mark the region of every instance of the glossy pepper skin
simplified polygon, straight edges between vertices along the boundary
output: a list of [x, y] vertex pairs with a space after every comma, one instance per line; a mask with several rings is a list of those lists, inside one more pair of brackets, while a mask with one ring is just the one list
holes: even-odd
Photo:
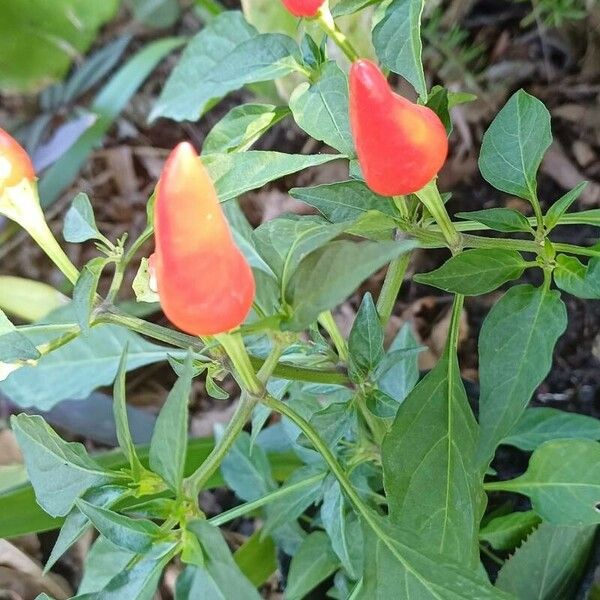
[[5, 187], [11, 187], [17, 185], [24, 179], [31, 181], [35, 179], [35, 174], [33, 166], [27, 153], [14, 138], [1, 128], [0, 131], [0, 195]]
[[255, 284], [251, 269], [244, 256], [235, 244], [212, 182], [191, 144], [185, 142], [179, 144], [169, 156], [159, 181], [154, 211], [154, 221], [156, 249], [151, 261], [161, 305], [166, 315], [177, 327], [192, 335], [205, 336], [229, 331], [242, 323], [250, 310], [254, 298]]
[[324, 4], [324, 0], [282, 0], [283, 3], [287, 10], [295, 16], [309, 18], [316, 16], [320, 7]]
[[438, 116], [429, 108], [415, 104], [393, 92], [379, 67], [369, 60], [361, 59], [352, 64], [350, 75], [350, 118], [353, 137], [360, 165], [367, 184], [376, 193], [386, 196], [406, 195], [418, 191], [436, 176], [447, 156], [448, 144], [446, 131]]

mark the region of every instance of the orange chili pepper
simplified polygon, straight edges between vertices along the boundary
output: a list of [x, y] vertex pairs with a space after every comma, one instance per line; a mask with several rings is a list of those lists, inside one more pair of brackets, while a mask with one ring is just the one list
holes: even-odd
[[448, 151], [448, 143], [446, 131], [439, 117], [428, 107], [415, 104], [393, 92], [380, 68], [369, 60], [362, 59], [353, 63], [350, 73], [350, 116], [352, 132], [359, 161], [366, 183], [374, 192], [386, 196], [406, 195], [418, 191], [434, 178], [443, 165]]
[[248, 314], [254, 298], [255, 284], [251, 268], [242, 253], [235, 244], [212, 182], [191, 144], [183, 141], [172, 151], [164, 167], [158, 186], [154, 212], [154, 221], [156, 249], [151, 261], [161, 305], [166, 315], [176, 326], [192, 335], [204, 336], [229, 331], [242, 323]]
[[5, 187], [9, 187], [17, 185], [24, 179], [35, 180], [35, 172], [28, 154], [14, 138], [0, 127], [0, 195]]
[[324, 4], [324, 0], [281, 0], [289, 12], [298, 17], [304, 17], [308, 18], [316, 16], [320, 7]]

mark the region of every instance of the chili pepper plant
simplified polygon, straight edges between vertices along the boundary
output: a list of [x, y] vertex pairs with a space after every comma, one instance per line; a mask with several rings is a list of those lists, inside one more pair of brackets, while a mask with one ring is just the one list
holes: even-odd
[[[148, 205], [146, 228], [139, 237], [110, 240], [97, 228], [89, 198], [80, 193], [66, 215], [63, 236], [68, 243], [95, 243], [98, 255], [85, 265], [73, 265], [46, 225], [29, 156], [6, 132], [0, 136], [0, 212], [28, 231], [72, 285], [72, 301], [36, 323], [16, 326], [2, 313], [2, 393], [28, 410], [10, 419], [31, 480], [0, 495], [0, 534], [7, 536], [61, 527], [47, 570], [91, 527], [97, 531], [77, 598], [150, 599], [168, 562], [177, 564], [176, 598], [251, 599], [274, 576], [289, 600], [311, 597], [418, 600], [572, 598], [600, 517], [600, 426], [593, 418], [527, 405], [551, 368], [554, 346], [568, 324], [563, 294], [600, 299], [600, 249], [556, 242], [555, 228], [599, 224], [598, 210], [570, 212], [586, 182], [559, 198], [538, 196], [537, 171], [552, 140], [550, 114], [541, 101], [521, 89], [510, 97], [483, 136], [478, 168], [490, 187], [525, 201], [533, 217], [508, 207], [449, 214], [446, 203], [453, 190], [438, 189], [437, 176], [447, 157], [453, 107], [473, 97], [428, 84], [421, 61], [420, 21], [424, 0], [393, 0], [375, 8], [371, 36], [375, 55], [362, 57], [338, 24], [338, 17], [372, 9], [371, 2], [344, 0], [332, 6], [312, 0], [285, 0], [275, 8], [297, 15], [296, 38], [278, 32], [260, 32], [237, 10], [218, 13], [187, 44], [149, 116], [196, 121], [227, 93], [247, 85], [286, 79], [296, 85], [287, 102], [251, 102], [234, 107], [213, 127], [200, 149], [183, 140], [172, 150]], [[446, 259], [437, 270], [412, 274], [413, 281], [442, 291], [452, 302], [445, 347], [433, 369], [419, 373], [420, 344], [407, 324], [387, 343], [384, 335], [415, 252], [442, 251]], [[112, 383], [118, 451], [94, 453], [61, 438], [36, 412]], [[312, 215], [283, 214], [252, 229], [237, 203], [238, 196], [287, 175], [334, 161], [343, 163], [348, 175], [340, 181], [288, 190], [292, 197], [316, 210]], [[126, 396], [127, 372], [141, 365], [168, 359], [178, 378], [157, 418], [150, 446], [135, 445], [129, 429]], [[200, 378], [213, 398], [228, 398], [219, 382], [232, 376], [241, 391], [230, 420], [209, 439], [188, 439], [188, 404], [193, 380]], [[469, 403], [457, 354], [465, 298], [495, 292], [495, 300], [480, 330], [478, 402]], [[271, 127], [291, 121], [328, 149], [314, 155], [250, 149]], [[381, 269], [386, 276], [377, 294], [363, 293], [349, 336], [342, 335], [334, 316], [336, 308]], [[529, 452], [527, 470], [509, 480], [495, 471], [493, 459], [500, 445]], [[201, 492], [220, 486], [230, 487], [237, 499], [232, 509], [215, 515], [202, 510]], [[124, 274], [152, 238], [156, 250], [141, 261], [134, 284], [138, 304], [124, 303]], [[159, 302], [170, 326], [145, 318], [147, 302]], [[229, 546], [227, 531], [243, 523], [247, 537], [239, 547]], [[410, 99], [395, 92], [396, 74], [411, 84], [415, 93]], [[102, 272], [113, 272], [109, 291], [97, 289]], [[94, 367], [78, 367], [80, 356], [91, 357]]]

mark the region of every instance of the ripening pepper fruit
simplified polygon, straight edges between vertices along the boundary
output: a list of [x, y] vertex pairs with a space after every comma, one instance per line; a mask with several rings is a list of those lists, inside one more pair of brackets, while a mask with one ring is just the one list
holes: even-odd
[[[30, 235], [72, 283], [76, 282], [79, 272], [59, 245], [47, 224], [40, 204], [34, 168], [28, 155], [15, 139], [4, 130], [0, 129], [0, 214], [14, 221], [27, 231]], [[0, 367], [0, 377], [3, 372]]]
[[325, 0], [282, 0], [283, 3], [287, 10], [295, 16], [308, 18], [315, 17]]
[[393, 92], [385, 77], [377, 65], [365, 58], [353, 63], [350, 72], [350, 118], [353, 137], [359, 161], [366, 183], [374, 192], [386, 196], [406, 195], [418, 191], [436, 176], [447, 156], [448, 144], [446, 131], [438, 116], [428, 107], [415, 104]]
[[192, 335], [205, 336], [229, 331], [242, 323], [250, 310], [254, 297], [255, 285], [251, 268], [234, 241], [211, 180], [191, 144], [183, 141], [170, 153], [159, 181], [154, 210], [154, 221], [156, 249], [151, 261], [161, 305], [166, 315], [177, 327]]
[[0, 195], [6, 187], [16, 186], [24, 179], [31, 181], [35, 179], [35, 174], [33, 166], [27, 153], [14, 138], [5, 131], [0, 128]]

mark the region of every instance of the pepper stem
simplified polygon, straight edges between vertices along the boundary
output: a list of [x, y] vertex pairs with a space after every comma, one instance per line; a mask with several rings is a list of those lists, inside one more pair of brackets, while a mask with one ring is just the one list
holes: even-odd
[[17, 185], [5, 188], [0, 197], [0, 213], [12, 220], [25, 229], [28, 233], [72, 284], [76, 283], [79, 275], [78, 271], [59, 244], [46, 223], [45, 216], [40, 205], [37, 187], [34, 181], [24, 179]]
[[209, 455], [199, 468], [186, 480], [185, 487], [189, 496], [195, 498], [213, 474], [218, 468], [246, 424], [256, 406], [267, 394], [265, 385], [276, 366], [283, 351], [283, 345], [276, 341], [271, 352], [257, 373], [253, 369], [241, 335], [238, 332], [214, 336], [223, 347], [229, 356], [242, 391], [238, 405], [223, 434]]
[[439, 191], [435, 180], [434, 179], [414, 194], [422, 202], [437, 223], [453, 254], [457, 253], [460, 249], [461, 245], [461, 237], [451, 220]]
[[333, 40], [351, 62], [358, 60], [359, 55], [345, 35], [340, 31], [335, 22], [332, 15], [327, 2], [325, 2], [318, 11], [316, 17], [316, 21], [327, 35]]

